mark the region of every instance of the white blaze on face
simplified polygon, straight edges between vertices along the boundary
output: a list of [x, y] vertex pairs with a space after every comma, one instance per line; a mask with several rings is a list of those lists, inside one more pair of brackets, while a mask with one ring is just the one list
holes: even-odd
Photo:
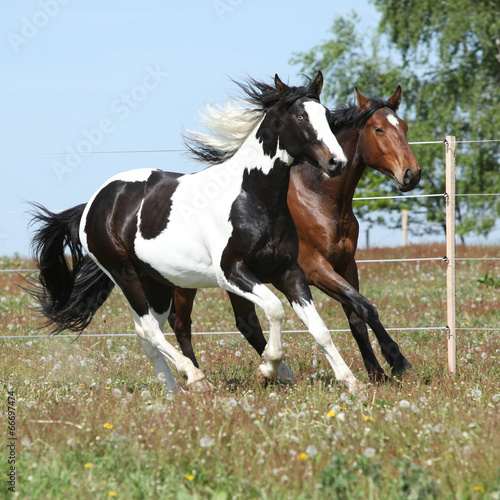
[[393, 114], [389, 114], [387, 117], [387, 119], [391, 124], [397, 128], [399, 128], [399, 121], [397, 117]]
[[330, 128], [327, 120], [324, 106], [318, 102], [312, 101], [308, 101], [304, 103], [304, 108], [309, 117], [309, 120], [316, 132], [318, 140], [323, 141], [325, 145], [329, 148], [331, 153], [336, 156], [339, 161], [347, 162], [347, 159], [340, 145]]

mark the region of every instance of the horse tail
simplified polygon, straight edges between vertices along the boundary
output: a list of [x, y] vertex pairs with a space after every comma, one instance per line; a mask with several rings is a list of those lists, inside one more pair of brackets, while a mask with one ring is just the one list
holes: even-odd
[[[80, 222], [85, 208], [85, 203], [59, 213], [53, 213], [40, 205], [34, 204], [35, 210], [31, 223], [41, 224], [33, 236], [32, 249], [35, 263], [39, 270], [38, 278], [29, 278], [27, 290], [39, 303], [38, 311], [48, 319], [42, 327], [50, 327], [53, 334], [65, 330], [81, 332], [88, 326], [96, 312], [108, 297], [114, 286], [113, 282], [88, 255], [84, 254], [79, 235]], [[72, 266], [71, 268], [65, 253], [67, 247], [71, 257]]]

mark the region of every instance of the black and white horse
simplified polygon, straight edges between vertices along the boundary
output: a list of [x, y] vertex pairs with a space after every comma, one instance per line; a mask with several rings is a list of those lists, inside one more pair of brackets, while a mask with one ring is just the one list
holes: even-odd
[[[166, 341], [163, 330], [171, 305], [174, 287], [194, 288], [219, 287], [245, 298], [262, 308], [270, 324], [269, 341], [262, 355], [261, 373], [267, 378], [294, 376], [282, 362], [281, 326], [284, 312], [280, 299], [263, 283], [271, 283], [284, 294], [325, 353], [338, 379], [354, 392], [362, 386], [340, 356], [325, 325], [316, 311], [306, 278], [298, 263], [298, 237], [287, 203], [290, 168], [294, 160], [309, 162], [329, 176], [341, 175], [347, 159], [328, 125], [327, 110], [319, 101], [323, 78], [320, 72], [308, 87], [288, 87], [276, 75], [274, 88], [253, 80], [240, 86], [245, 93], [246, 108], [234, 102], [225, 108], [207, 108], [206, 120], [210, 134], [193, 133], [187, 138], [191, 151], [197, 158], [210, 163], [211, 167], [194, 174], [182, 175], [151, 169], [132, 170], [112, 177], [93, 196], [89, 202], [54, 215], [39, 205], [34, 221], [43, 223], [34, 236], [33, 247], [40, 274], [33, 293], [41, 303], [43, 313], [56, 333], [65, 329], [80, 331], [86, 327], [115, 284], [121, 289], [130, 306], [139, 340], [158, 376], [162, 373], [169, 391], [180, 389], [166, 361], [173, 363], [180, 374], [201, 391], [209, 386], [203, 374], [191, 361]], [[71, 252], [73, 267], [68, 266], [64, 253], [66, 246]]]

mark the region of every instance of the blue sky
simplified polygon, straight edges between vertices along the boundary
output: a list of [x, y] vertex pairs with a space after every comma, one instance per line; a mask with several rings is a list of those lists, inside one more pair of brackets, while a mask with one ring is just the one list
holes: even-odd
[[[303, 83], [298, 67], [288, 64], [294, 53], [307, 50], [327, 39], [334, 17], [357, 10], [367, 29], [375, 29], [378, 17], [374, 7], [365, 0], [342, 2], [327, 0], [312, 1], [216, 0], [182, 2], [113, 0], [105, 2], [93, 0], [26, 0], [8, 3], [0, 19], [2, 76], [0, 83], [0, 155], [2, 179], [0, 186], [0, 255], [28, 254], [28, 214], [20, 213], [28, 208], [27, 201], [36, 201], [55, 211], [86, 202], [103, 182], [116, 173], [133, 168], [152, 167], [181, 172], [192, 172], [201, 168], [180, 153], [109, 154], [81, 156], [77, 151], [182, 150], [181, 128], [197, 128], [197, 114], [208, 101], [221, 103], [238, 90], [231, 79], [242, 80], [249, 76], [266, 80], [277, 72], [284, 81]], [[65, 152], [61, 155], [7, 155], [11, 153], [48, 153]]]

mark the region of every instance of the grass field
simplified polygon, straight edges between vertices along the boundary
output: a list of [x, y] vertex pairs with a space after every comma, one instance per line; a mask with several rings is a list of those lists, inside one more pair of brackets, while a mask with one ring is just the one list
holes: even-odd
[[[260, 360], [240, 335], [195, 335], [194, 340], [198, 361], [215, 388], [212, 394], [187, 393], [173, 398], [166, 394], [133, 336], [62, 338], [1, 339], [0, 381], [3, 392], [0, 498], [45, 499], [99, 499], [116, 498], [215, 499], [249, 498], [270, 499], [500, 499], [500, 333], [500, 311], [500, 265], [494, 261], [457, 261], [458, 375], [447, 373], [447, 339], [444, 330], [424, 328], [446, 326], [445, 264], [436, 260], [405, 263], [360, 264], [361, 291], [376, 304], [386, 328], [420, 328], [390, 332], [417, 371], [418, 379], [369, 387], [364, 394], [350, 396], [337, 384], [324, 357], [308, 333], [284, 333], [285, 360], [297, 376], [295, 385], [262, 385], [256, 371]], [[0, 311], [3, 336], [38, 335], [39, 319], [29, 309], [30, 299], [17, 285], [21, 280], [16, 274], [0, 273]], [[228, 299], [220, 290], [205, 290], [196, 297], [193, 331], [235, 331]], [[133, 334], [132, 318], [122, 296], [114, 291], [85, 334]], [[359, 251], [358, 259], [417, 257], [442, 257], [445, 248], [432, 245]], [[333, 333], [335, 343], [357, 377], [368, 383], [361, 358], [349, 331]], [[321, 315], [330, 329], [346, 329], [347, 323], [338, 304], [315, 290], [314, 297]], [[499, 247], [457, 247], [457, 257], [499, 257]], [[304, 328], [287, 306], [284, 330]], [[30, 267], [30, 262], [1, 258], [1, 268]]]

